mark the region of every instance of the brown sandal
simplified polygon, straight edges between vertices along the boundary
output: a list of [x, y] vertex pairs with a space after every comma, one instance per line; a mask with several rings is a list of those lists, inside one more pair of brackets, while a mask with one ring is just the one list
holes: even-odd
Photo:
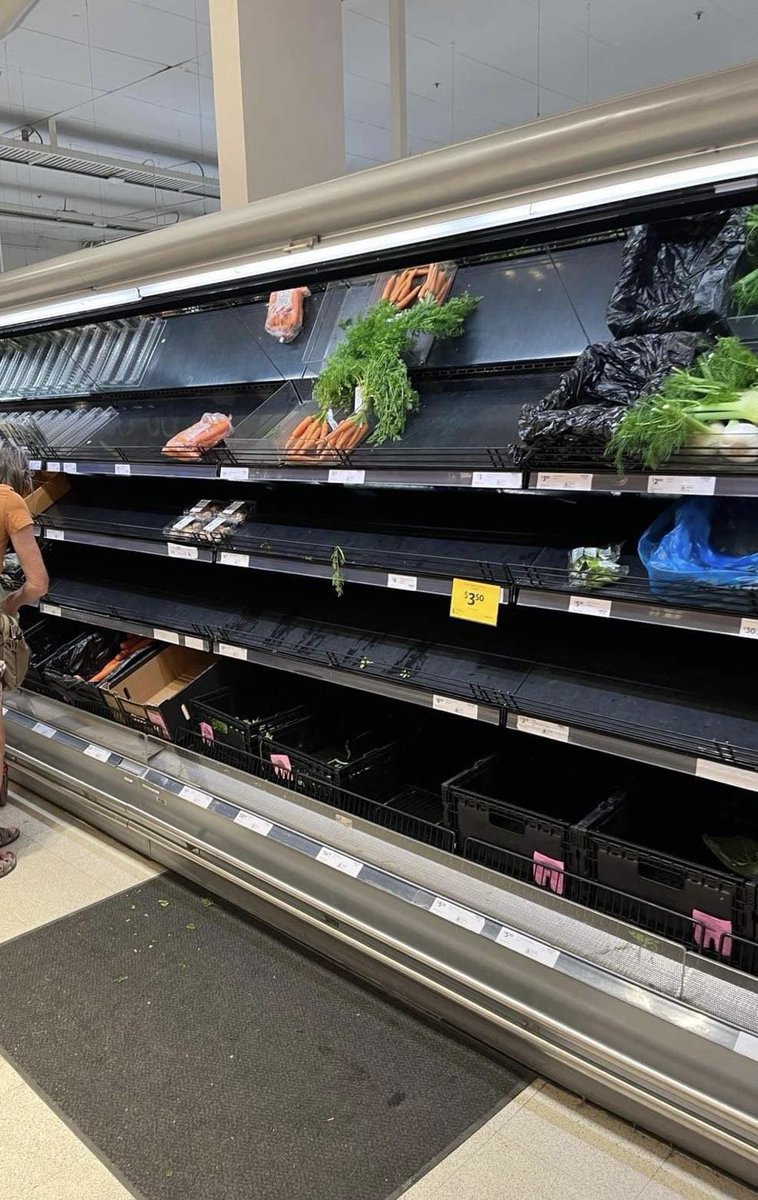
[[0, 849], [1, 849], [15, 842], [20, 836], [19, 828], [11, 827], [6, 828], [0, 827]]
[[17, 862], [15, 854], [9, 851], [4, 851], [0, 850], [0, 878], [4, 877], [14, 870]]

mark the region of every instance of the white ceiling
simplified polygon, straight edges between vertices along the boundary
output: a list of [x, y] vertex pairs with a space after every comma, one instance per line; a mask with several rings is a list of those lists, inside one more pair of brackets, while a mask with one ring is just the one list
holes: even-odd
[[[407, 0], [409, 149], [412, 154], [611, 96], [758, 58], [758, 0]], [[22, 126], [34, 126], [47, 141], [47, 121], [55, 116], [61, 144], [88, 151], [212, 174], [217, 171], [208, 0], [40, 0], [23, 25], [0, 44], [0, 133], [18, 137]], [[389, 0], [343, 0], [347, 167], [354, 169], [388, 160], [390, 117], [388, 23]], [[0, 162], [0, 202], [94, 213], [108, 221], [137, 219], [151, 226], [207, 211], [215, 204], [117, 183], [111, 184]], [[114, 232], [7, 218], [0, 213], [0, 241], [5, 269], [113, 236]]]

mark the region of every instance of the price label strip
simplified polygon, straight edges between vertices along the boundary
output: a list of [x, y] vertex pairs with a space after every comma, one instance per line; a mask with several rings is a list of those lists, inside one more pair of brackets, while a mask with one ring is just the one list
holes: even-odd
[[499, 585], [490, 584], [455, 578], [452, 583], [450, 615], [453, 618], [496, 626], [500, 609], [502, 590]]

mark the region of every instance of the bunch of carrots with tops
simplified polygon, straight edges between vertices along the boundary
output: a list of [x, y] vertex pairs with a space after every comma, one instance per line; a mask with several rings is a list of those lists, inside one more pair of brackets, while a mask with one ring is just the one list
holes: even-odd
[[288, 458], [295, 458], [301, 461], [319, 461], [338, 451], [348, 451], [354, 449], [366, 436], [369, 430], [368, 424], [358, 414], [345, 418], [331, 431], [328, 422], [312, 415], [305, 418], [295, 427], [286, 444], [285, 449]]
[[453, 271], [445, 270], [444, 265], [432, 263], [421, 267], [411, 268], [391, 276], [384, 288], [381, 299], [389, 301], [400, 311], [410, 306], [414, 301], [428, 299], [439, 305], [443, 304], [447, 298], [452, 287], [453, 279]]

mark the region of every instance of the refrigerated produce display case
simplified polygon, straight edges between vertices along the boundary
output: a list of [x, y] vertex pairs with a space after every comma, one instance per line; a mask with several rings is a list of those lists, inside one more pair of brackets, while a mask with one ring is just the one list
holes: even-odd
[[[758, 323], [737, 304], [753, 266], [745, 222], [758, 195], [755, 175], [724, 160], [722, 171], [563, 204], [522, 203], [520, 216], [450, 214], [436, 233], [414, 221], [319, 259], [317, 243], [247, 277], [141, 294], [98, 314], [95, 291], [85, 316], [3, 318], [0, 428], [28, 447], [34, 469], [70, 483], [36, 518], [51, 577], [50, 593], [26, 620], [34, 664], [23, 691], [4, 697], [13, 777], [406, 1000], [749, 1181], [758, 1179], [758, 718], [755, 702], [758, 555], [734, 502], [758, 511], [758, 423], [721, 442], [727, 418], [703, 440], [686, 436], [652, 467], [641, 453], [619, 458], [616, 430], [675, 377], [695, 380], [719, 345], [758, 354]], [[401, 367], [418, 396], [399, 417], [397, 440], [379, 438], [380, 398], [399, 394], [366, 372], [354, 405], [325, 407], [323, 373], [353, 331], [417, 310], [471, 297], [458, 337], [415, 336]], [[650, 527], [669, 532], [692, 497], [707, 498], [711, 546], [699, 546], [698, 566], [662, 588], [641, 548]], [[307, 288], [301, 332], [286, 343], [265, 333], [270, 292], [295, 284]], [[685, 249], [698, 237], [699, 259], [720, 276], [698, 291]], [[675, 244], [683, 272], [662, 278]], [[703, 247], [728, 235], [728, 249], [707, 255]], [[731, 576], [708, 577], [714, 559]]]

